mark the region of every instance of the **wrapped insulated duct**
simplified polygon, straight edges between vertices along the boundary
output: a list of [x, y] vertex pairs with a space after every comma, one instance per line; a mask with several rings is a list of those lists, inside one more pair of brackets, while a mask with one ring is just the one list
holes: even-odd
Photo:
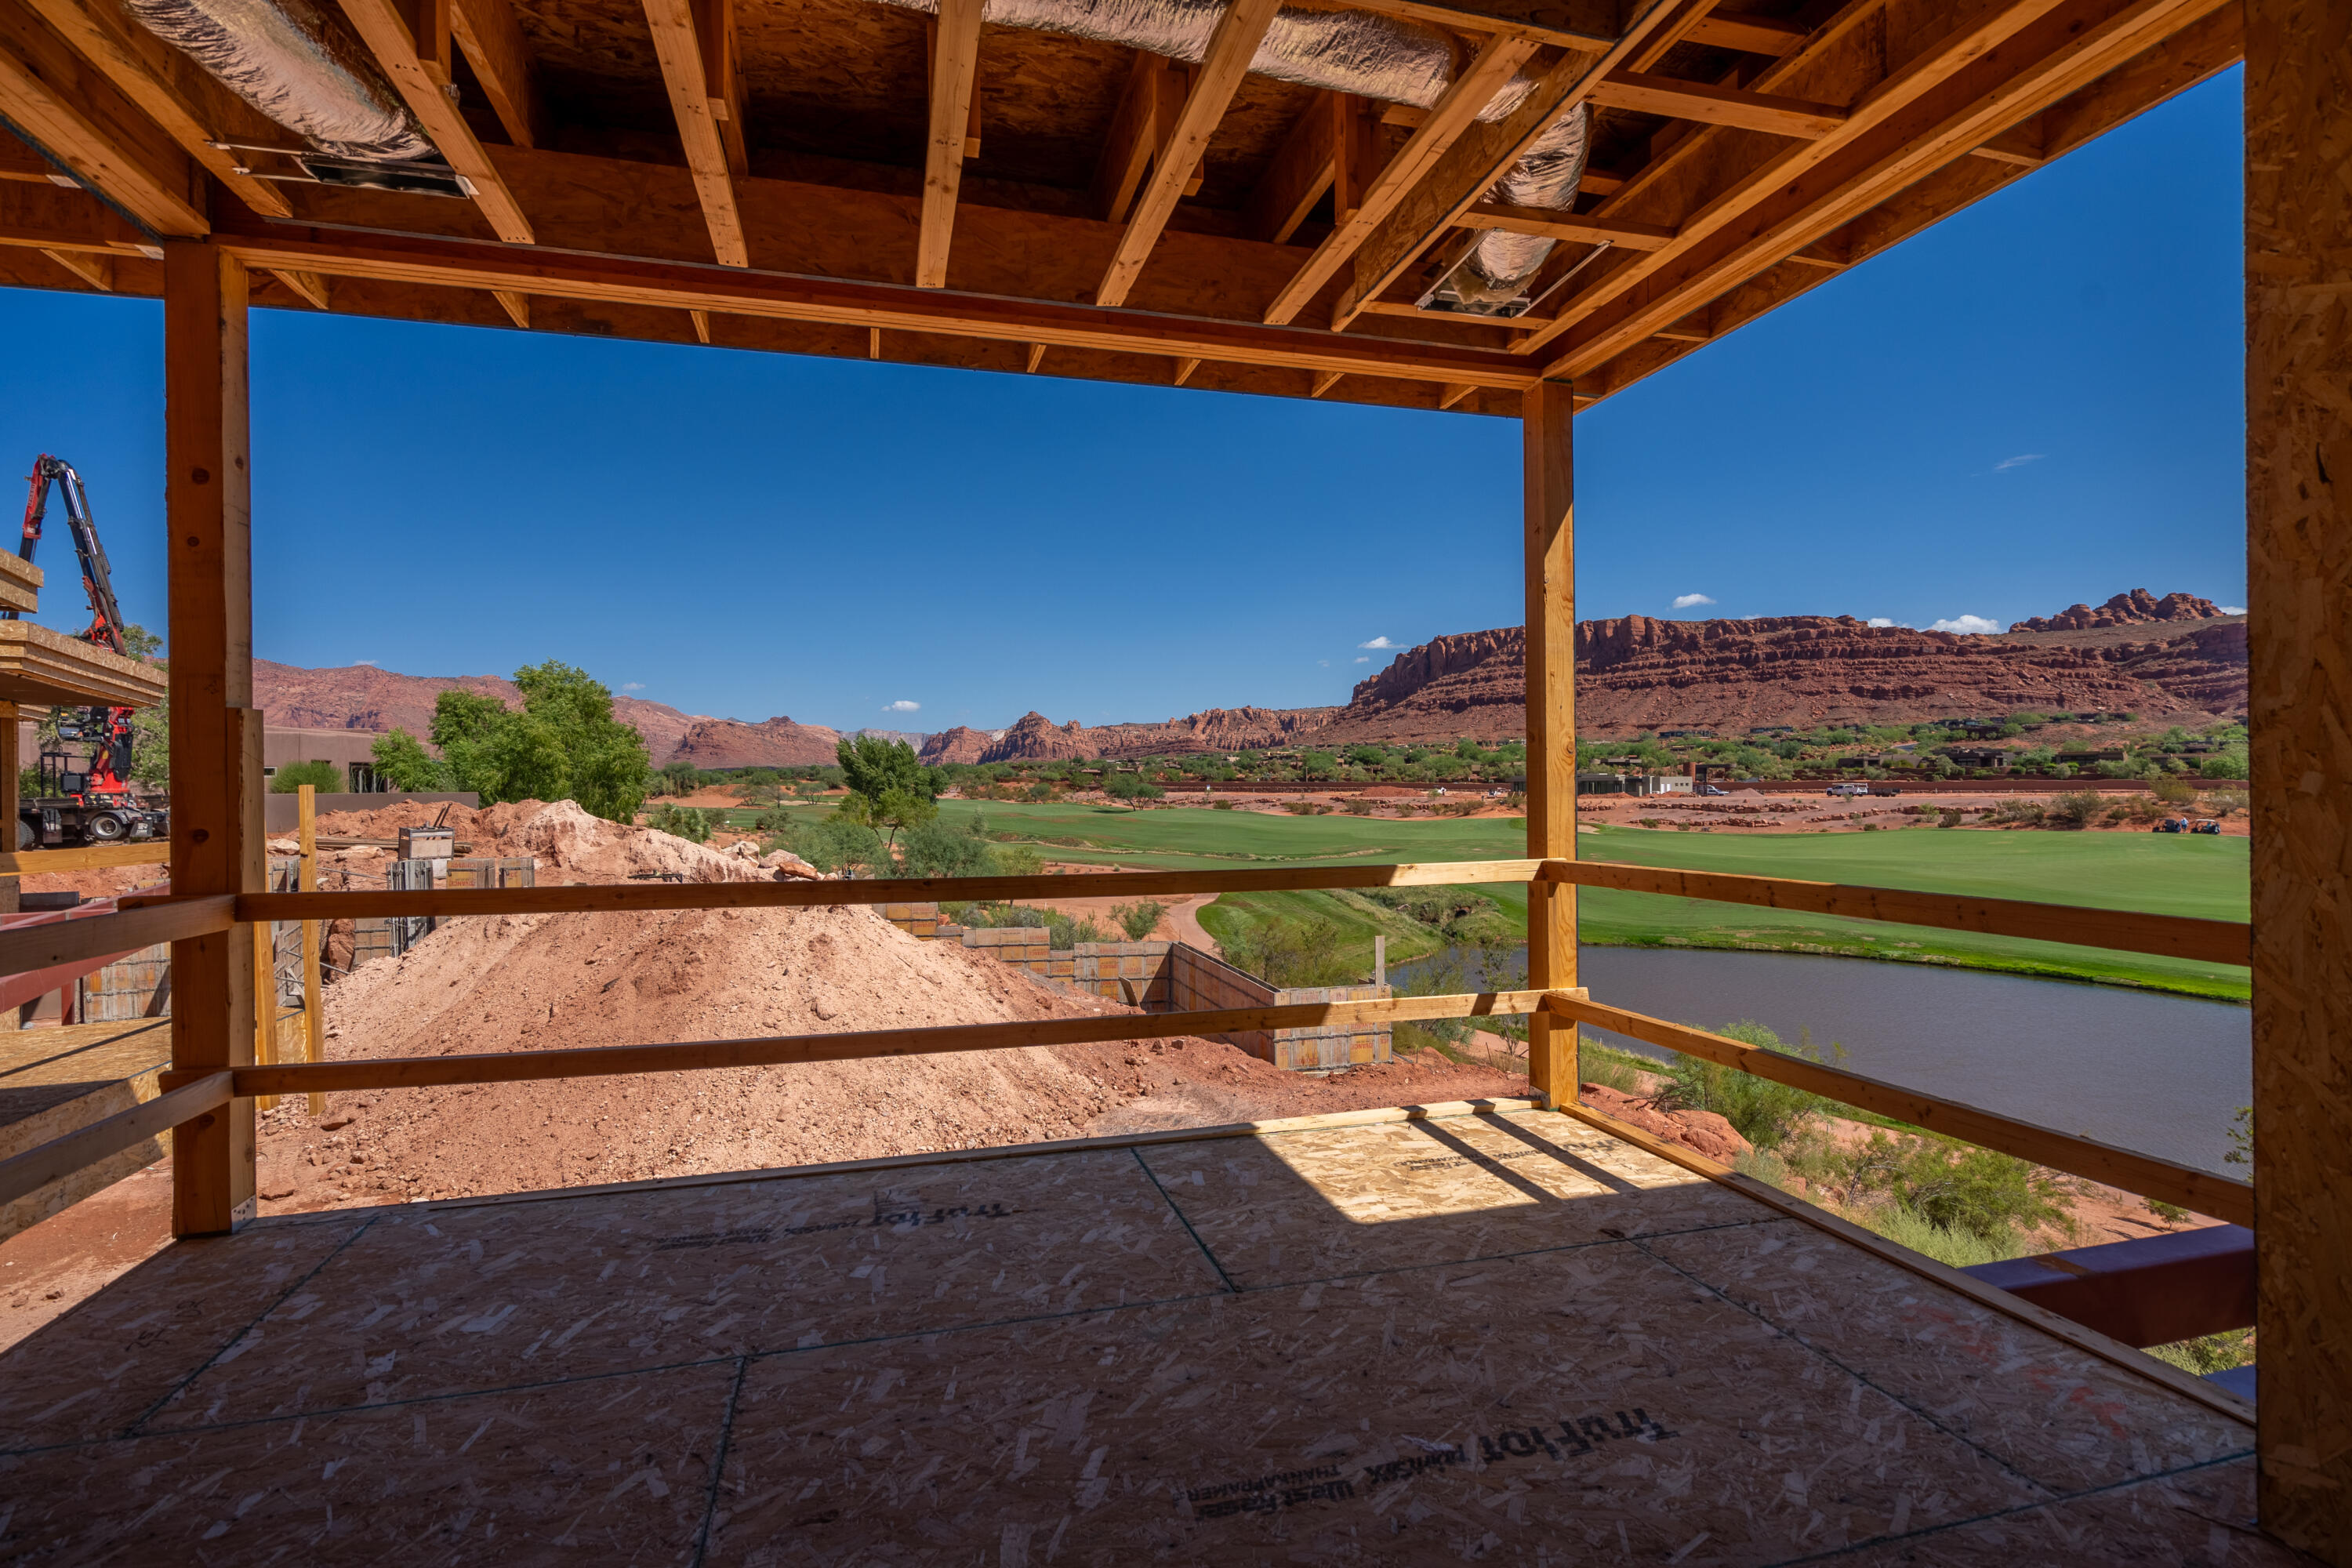
[[[1284, 8], [1277, 11], [1252, 62], [1252, 71], [1295, 84], [1426, 109], [1435, 105], [1457, 76], [1462, 60], [1454, 37], [1442, 30], [1406, 19], [1363, 12]], [[986, 0], [984, 21], [1117, 44], [1192, 63], [1202, 61], [1225, 0]], [[1436, 308], [1504, 315], [1557, 242], [1547, 238], [1488, 232], [1447, 276], [1454, 293], [1433, 291]], [[1590, 116], [1581, 105], [1564, 115], [1496, 185], [1503, 199], [1515, 205], [1566, 210], [1574, 202], [1584, 163]], [[1524, 71], [1505, 84], [1476, 115], [1481, 122], [1499, 121], [1518, 108], [1535, 83]], [[900, 8], [935, 16], [939, 0], [881, 0]]]
[[363, 163], [409, 162], [438, 156], [424, 131], [341, 18], [306, 0], [122, 0], [127, 11], [151, 32], [182, 50], [260, 112], [331, 157]]

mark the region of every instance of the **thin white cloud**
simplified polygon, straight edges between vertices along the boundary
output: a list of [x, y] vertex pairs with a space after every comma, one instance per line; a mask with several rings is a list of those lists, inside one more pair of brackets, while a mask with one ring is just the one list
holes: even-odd
[[639, 682], [628, 682], [623, 684], [622, 690], [626, 691], [637, 691], [645, 689], [645, 683]]
[[1993, 471], [1998, 472], [2005, 471], [2043, 459], [2044, 454], [2028, 453], [2007, 458], [1996, 463]]
[[1931, 622], [1927, 629], [1962, 635], [1985, 635], [2000, 633], [2002, 628], [1999, 623], [1980, 616], [1964, 614], [1956, 617]]
[[1371, 639], [1358, 645], [1360, 648], [1382, 650], [1398, 648], [1402, 646], [1393, 642], [1385, 636], [1378, 636]]
[[1352, 661], [1357, 664], [1363, 664], [1370, 662], [1369, 657], [1363, 656], [1360, 656]]
[[1898, 624], [1889, 617], [1880, 616], [1874, 616], [1867, 620], [1866, 625], [1872, 627], [1880, 628], [1895, 627]]
[[1714, 605], [1717, 601], [1714, 598], [1702, 593], [1691, 593], [1675, 596], [1672, 601], [1672, 607], [1679, 610], [1699, 605]]
[[921, 705], [916, 701], [906, 700], [898, 700], [888, 704], [885, 710], [892, 712], [908, 713], [918, 711]]
[[354, 660], [354, 667], [376, 668], [379, 662], [373, 658]]
[[1319, 668], [1329, 668], [1330, 661], [1326, 659], [1317, 661]]
[[2216, 608], [2223, 615], [2234, 616], [2247, 614], [2245, 606], [2237, 606], [2223, 605], [2217, 605]]

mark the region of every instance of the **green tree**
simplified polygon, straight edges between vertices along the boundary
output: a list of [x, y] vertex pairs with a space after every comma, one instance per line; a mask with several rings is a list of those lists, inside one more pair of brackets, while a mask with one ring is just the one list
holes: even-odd
[[374, 742], [372, 752], [375, 772], [394, 789], [405, 792], [436, 792], [450, 789], [449, 769], [425, 751], [424, 744], [415, 736], [397, 727]]
[[454, 689], [438, 694], [430, 734], [455, 788], [478, 792], [484, 805], [527, 799], [573, 799], [589, 813], [614, 821], [633, 821], [649, 784], [649, 758], [638, 732], [614, 719], [610, 689], [574, 667], [550, 661], [515, 671], [525, 699], [521, 710], [510, 710], [496, 699]]
[[900, 832], [931, 822], [939, 813], [935, 803], [940, 783], [936, 771], [923, 766], [909, 745], [869, 733], [843, 738], [835, 752], [850, 794], [836, 815], [843, 819], [882, 833], [885, 854], [895, 848]]
[[297, 794], [302, 784], [309, 784], [321, 794], [340, 790], [346, 782], [340, 768], [331, 762], [313, 760], [299, 762], [279, 767], [269, 781], [270, 792], [279, 794]]

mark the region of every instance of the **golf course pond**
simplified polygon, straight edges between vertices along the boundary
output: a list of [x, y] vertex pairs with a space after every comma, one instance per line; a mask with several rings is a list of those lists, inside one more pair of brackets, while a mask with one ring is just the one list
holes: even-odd
[[[1735, 1021], [1756, 1020], [1793, 1044], [1808, 1034], [1825, 1059], [1869, 1077], [2033, 1123], [2244, 1179], [2244, 1168], [2225, 1163], [2233, 1113], [2251, 1100], [2251, 1011], [2244, 1006], [2119, 987], [2036, 979], [1921, 963], [1753, 952], [1587, 945], [1580, 950], [1580, 982], [1608, 1004], [1688, 1026], [1715, 1029]], [[1473, 985], [1479, 984], [1475, 949], [1397, 964], [1391, 978], [1402, 984], [1438, 964], [1460, 963]], [[1664, 1052], [1587, 1026], [1586, 1035], [1652, 1057]]]

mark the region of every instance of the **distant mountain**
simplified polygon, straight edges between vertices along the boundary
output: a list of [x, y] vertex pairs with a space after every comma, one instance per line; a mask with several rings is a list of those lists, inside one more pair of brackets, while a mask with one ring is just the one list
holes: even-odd
[[[1661, 728], [1702, 728], [1730, 734], [1759, 726], [1904, 722], [2021, 711], [2126, 711], [2192, 719], [2243, 711], [2247, 697], [2244, 620], [2193, 595], [2130, 592], [2095, 610], [2084, 605], [2016, 625], [2009, 634], [1967, 635], [1869, 625], [1852, 616], [1795, 616], [1676, 622], [1637, 616], [1580, 623], [1577, 631], [1577, 711], [1581, 732], [1618, 738]], [[995, 741], [966, 729], [932, 737], [924, 755], [931, 761], [1130, 757], [1259, 747], [1519, 738], [1524, 732], [1525, 637], [1517, 626], [1441, 637], [1409, 649], [1355, 688], [1345, 708], [1213, 710], [1161, 724], [1056, 725], [1034, 710]]]
[[[254, 661], [255, 703], [265, 710], [268, 723], [279, 728], [342, 729], [383, 732], [398, 727], [421, 737], [429, 730], [435, 701], [441, 691], [454, 689], [496, 698], [512, 708], [521, 706], [521, 690], [510, 680], [492, 676], [427, 677], [403, 675], [367, 665], [309, 669], [257, 659]], [[691, 726], [701, 721], [667, 705], [625, 696], [614, 698], [614, 716], [640, 731], [656, 767], [667, 762]]]
[[803, 766], [835, 763], [841, 732], [824, 726], [804, 725], [781, 715], [756, 724], [728, 719], [696, 719], [686, 731], [667, 760], [690, 763], [703, 769]]

